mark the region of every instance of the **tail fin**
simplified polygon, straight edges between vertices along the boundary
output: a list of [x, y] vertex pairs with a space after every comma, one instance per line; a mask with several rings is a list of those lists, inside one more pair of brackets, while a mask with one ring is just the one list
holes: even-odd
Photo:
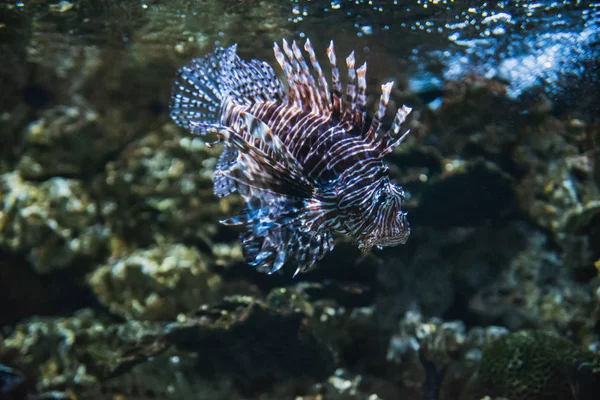
[[179, 125], [196, 134], [205, 134], [207, 129], [220, 127], [221, 112], [225, 103], [231, 101], [237, 104], [251, 104], [258, 101], [274, 101], [280, 99], [283, 95], [283, 89], [281, 83], [270, 66], [264, 62], [253, 60], [246, 62], [241, 60], [236, 53], [236, 44], [227, 48], [218, 48], [212, 53], [194, 60], [180, 69], [173, 88], [170, 107], [172, 119]]

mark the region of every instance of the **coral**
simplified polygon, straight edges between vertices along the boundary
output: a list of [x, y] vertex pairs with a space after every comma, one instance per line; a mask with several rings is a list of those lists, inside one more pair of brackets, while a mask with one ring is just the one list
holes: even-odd
[[467, 330], [461, 321], [444, 321], [438, 318], [425, 319], [419, 313], [408, 312], [400, 322], [397, 332], [392, 335], [387, 354], [387, 358], [394, 366], [394, 371], [396, 378], [405, 389], [409, 398], [429, 398], [452, 399], [457, 398], [464, 384], [476, 367], [481, 357], [482, 347], [509, 333], [505, 328], [491, 326], [484, 328], [474, 328]]
[[12, 364], [17, 365], [30, 376], [35, 376], [38, 391], [76, 385], [91, 385], [107, 377], [118, 365], [120, 360], [145, 336], [160, 334], [161, 326], [154, 323], [132, 321], [118, 324], [112, 323], [102, 315], [89, 310], [82, 310], [67, 318], [45, 318], [35, 317], [17, 324], [10, 334], [6, 336], [0, 349], [0, 359], [10, 358]]
[[561, 230], [557, 236], [561, 239], [560, 243], [564, 253], [564, 262], [574, 274], [577, 277], [582, 280], [589, 280], [598, 275], [600, 271], [597, 260], [600, 259], [600, 200], [591, 201], [584, 205], [569, 210], [561, 217]]
[[182, 245], [164, 245], [145, 249], [139, 249], [116, 260], [112, 263], [98, 267], [89, 278], [89, 283], [99, 300], [114, 313], [133, 320], [172, 320], [179, 314], [194, 311], [201, 305], [218, 299], [222, 283], [221, 278], [210, 270], [211, 259], [193, 248]]
[[29, 123], [23, 136], [20, 155], [16, 168], [25, 179], [32, 179], [39, 180], [57, 176], [90, 176], [97, 172], [102, 170], [105, 159], [122, 148], [132, 136], [132, 132], [126, 128], [114, 129], [114, 119], [107, 115], [103, 115], [85, 105], [71, 106], [60, 105], [55, 107], [46, 109], [39, 118]]
[[106, 244], [110, 234], [108, 229], [102, 224], [96, 203], [87, 191], [84, 185], [78, 180], [62, 178], [53, 178], [41, 183], [27, 182], [16, 172], [0, 175], [0, 200], [2, 207], [0, 214], [0, 245], [13, 252], [25, 253], [35, 269], [42, 274], [71, 265], [79, 257], [93, 257], [99, 254]]
[[591, 173], [580, 174], [581, 170], [573, 162], [580, 154], [576, 147], [568, 142], [560, 133], [564, 130], [564, 124], [553, 119], [540, 126], [530, 126], [529, 129], [539, 129], [540, 131], [527, 132], [527, 141], [523, 140], [515, 150], [514, 155], [516, 161], [526, 172], [517, 189], [521, 205], [538, 224], [558, 234], [561, 228], [561, 215], [572, 210], [576, 210], [590, 201], [597, 199], [599, 195], [598, 188]]
[[578, 400], [595, 398], [600, 388], [600, 357], [590, 351], [581, 348], [562, 338], [545, 332], [521, 331], [506, 336], [492, 343], [484, 350], [481, 363], [476, 374], [471, 381], [462, 398], [465, 400], [478, 399], [485, 395], [506, 397], [515, 400], [554, 400], [571, 398]]
[[219, 228], [218, 219], [227, 215], [228, 210], [235, 206], [235, 200], [219, 200], [213, 195], [212, 181], [213, 169], [220, 150], [208, 148], [202, 138], [187, 136], [169, 124], [162, 129], [151, 133], [129, 146], [116, 161], [107, 163], [105, 174], [106, 195], [115, 199], [115, 208], [105, 216], [114, 225], [117, 231], [125, 231], [138, 226], [139, 237], [144, 238], [151, 234], [168, 235], [176, 239], [193, 238], [212, 245], [212, 238]]
[[190, 400], [204, 398], [214, 400], [244, 399], [233, 386], [231, 379], [224, 377], [211, 379], [200, 376], [196, 371], [199, 360], [197, 355], [168, 351], [136, 366], [126, 373], [117, 375], [91, 386], [73, 388], [64, 393], [72, 398], [90, 400], [108, 400], [126, 398], [133, 398], [141, 400], [159, 399]]
[[572, 335], [578, 342], [588, 344], [595, 340], [594, 327], [597, 321], [590, 317], [595, 307], [594, 289], [592, 284], [583, 285], [576, 282], [561, 260], [558, 252], [549, 245], [547, 237], [541, 232], [533, 232], [525, 241], [526, 247], [513, 257], [497, 279], [482, 287], [470, 300], [469, 306], [471, 311], [479, 315], [483, 322], [499, 323], [515, 330], [529, 328], [538, 328]]
[[519, 254], [535, 234], [535, 230], [520, 221], [510, 220], [489, 224], [483, 222], [476, 226], [454, 227], [446, 229], [422, 226], [417, 229], [414, 240], [409, 244], [414, 250], [400, 254], [389, 253], [373, 254], [371, 263], [377, 265], [377, 283], [375, 315], [379, 326], [385, 329], [395, 329], [397, 321], [409, 310], [417, 310], [425, 315], [439, 316], [449, 312], [456, 313], [462, 317], [466, 316], [484, 324], [492, 323], [501, 325], [502, 321], [487, 317], [486, 312], [491, 313], [496, 310], [483, 308], [481, 314], [473, 315], [468, 308], [468, 301], [491, 282], [495, 282], [497, 278], [510, 264], [512, 259]]
[[225, 299], [222, 303], [207, 306], [184, 320], [170, 324], [166, 330], [165, 339], [180, 350], [202, 353], [203, 362], [199, 367], [207, 374], [232, 376], [238, 384], [247, 387], [293, 378], [305, 377], [319, 380], [327, 377], [334, 370], [334, 358], [331, 352], [313, 332], [309, 317], [302, 312], [293, 309], [283, 310], [273, 309], [263, 302], [248, 296], [236, 296]]

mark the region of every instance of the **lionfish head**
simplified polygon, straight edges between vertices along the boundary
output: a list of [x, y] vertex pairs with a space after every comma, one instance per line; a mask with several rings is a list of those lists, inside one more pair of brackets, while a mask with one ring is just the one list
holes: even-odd
[[406, 243], [410, 234], [410, 227], [406, 217], [406, 212], [401, 211], [404, 199], [404, 192], [402, 188], [384, 179], [375, 191], [374, 189], [371, 199], [366, 203], [367, 207], [362, 213], [362, 221], [356, 226], [360, 226], [359, 230], [352, 233], [357, 240], [359, 249], [363, 251], [368, 251], [374, 246], [381, 248]]

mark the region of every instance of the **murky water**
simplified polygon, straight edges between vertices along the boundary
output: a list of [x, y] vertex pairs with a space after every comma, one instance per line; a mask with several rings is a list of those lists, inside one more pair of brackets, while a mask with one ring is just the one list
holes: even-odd
[[[591, 1], [359, 1], [340, 0], [10, 1], [0, 4], [0, 368], [0, 399], [42, 398], [121, 399], [479, 399], [483, 397], [518, 399], [592, 399], [598, 393], [600, 330], [600, 3]], [[344, 84], [347, 74], [344, 59], [354, 49], [358, 66], [367, 61], [367, 106], [372, 117], [384, 82], [395, 81], [383, 126], [390, 127], [396, 109], [406, 103], [413, 110], [403, 127], [412, 132], [386, 160], [393, 180], [403, 187], [411, 234], [407, 244], [361, 254], [349, 236], [335, 236], [335, 249], [308, 272], [292, 278], [296, 265], [287, 265], [276, 275], [261, 274], [245, 262], [237, 228], [218, 223], [243, 208], [239, 195], [218, 199], [213, 193], [213, 172], [222, 149], [176, 126], [169, 116], [169, 104], [177, 69], [219, 47], [236, 44], [240, 58], [266, 60], [286, 82], [273, 54], [273, 42], [311, 40], [328, 80], [332, 76], [324, 49], [334, 40]]]

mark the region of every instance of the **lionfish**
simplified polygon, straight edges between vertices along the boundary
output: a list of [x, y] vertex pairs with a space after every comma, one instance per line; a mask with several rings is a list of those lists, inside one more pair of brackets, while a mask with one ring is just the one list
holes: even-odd
[[242, 214], [220, 222], [229, 225], [240, 225], [246, 228], [240, 237], [246, 261], [262, 272], [272, 273], [278, 271], [287, 261], [295, 264], [297, 273], [309, 269], [334, 247], [333, 232], [350, 234], [363, 251], [406, 243], [411, 230], [402, 207], [405, 196], [403, 189], [391, 181], [383, 157], [391, 152], [409, 133], [399, 134], [401, 125], [412, 109], [406, 106], [399, 108], [389, 132], [381, 132], [381, 122], [387, 107], [393, 82], [383, 84], [378, 108], [372, 118], [367, 117], [366, 94], [366, 63], [356, 70], [354, 51], [347, 58], [348, 76], [344, 95], [332, 40], [327, 50], [331, 71], [331, 91], [309, 40], [304, 45], [312, 70], [296, 42], [290, 45], [284, 40], [281, 47], [274, 43], [274, 55], [287, 78], [288, 88], [286, 95], [282, 84], [269, 64], [260, 60], [243, 61], [236, 53], [236, 45], [226, 48], [218, 48], [212, 53], [194, 60], [179, 70], [171, 99], [171, 116], [176, 123], [195, 134], [216, 134], [218, 142], [223, 142], [224, 150], [215, 166], [214, 193], [220, 198], [237, 191], [246, 202]]

